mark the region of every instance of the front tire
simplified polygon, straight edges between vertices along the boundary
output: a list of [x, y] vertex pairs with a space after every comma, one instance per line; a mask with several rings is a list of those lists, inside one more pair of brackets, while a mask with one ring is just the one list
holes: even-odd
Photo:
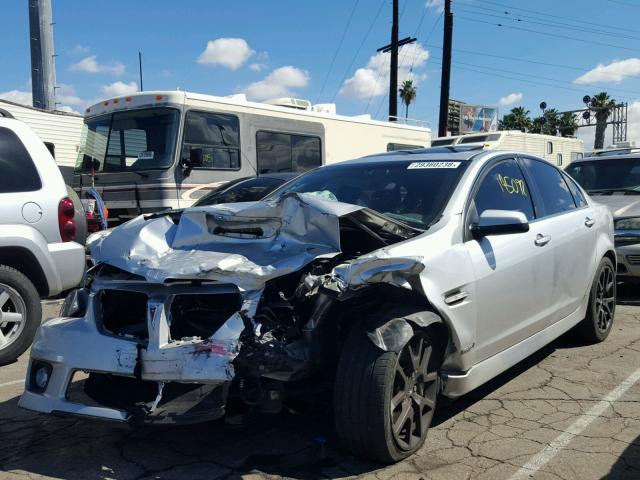
[[609, 258], [605, 257], [601, 261], [592, 285], [589, 298], [589, 303], [586, 316], [576, 327], [575, 332], [579, 338], [590, 343], [598, 343], [604, 341], [610, 333], [613, 323], [615, 313], [616, 301], [616, 273], [613, 263]]
[[434, 338], [427, 333], [420, 331], [415, 334], [399, 353], [384, 351], [374, 345], [367, 337], [366, 333], [356, 327], [345, 343], [338, 367], [334, 396], [335, 421], [337, 432], [344, 445], [356, 455], [378, 462], [391, 463], [404, 459], [415, 452], [423, 445], [434, 413], [438, 391], [440, 354]]
[[42, 313], [39, 294], [30, 280], [22, 273], [8, 266], [0, 265], [0, 365], [15, 361], [31, 344], [41, 320]]

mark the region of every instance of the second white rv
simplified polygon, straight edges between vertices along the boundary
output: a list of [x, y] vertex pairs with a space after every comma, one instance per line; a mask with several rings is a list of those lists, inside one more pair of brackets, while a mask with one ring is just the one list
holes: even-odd
[[447, 137], [440, 137], [432, 140], [432, 146], [466, 145], [471, 144], [482, 144], [488, 149], [503, 149], [535, 154], [558, 166], [565, 166], [573, 161], [584, 157], [584, 145], [582, 140], [576, 138], [527, 133], [515, 130], [470, 134]]

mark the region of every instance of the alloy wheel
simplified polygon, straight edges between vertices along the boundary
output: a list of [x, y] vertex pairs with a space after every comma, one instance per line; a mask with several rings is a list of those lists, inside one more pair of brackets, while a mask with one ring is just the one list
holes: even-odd
[[390, 417], [393, 437], [399, 449], [406, 451], [413, 450], [423, 439], [432, 420], [436, 402], [438, 378], [437, 365], [433, 347], [422, 335], [416, 335], [403, 348], [397, 358], [393, 387], [390, 405]]
[[602, 269], [598, 278], [596, 289], [595, 301], [596, 321], [596, 326], [600, 332], [605, 332], [609, 329], [613, 319], [615, 307], [615, 273], [609, 265], [605, 265]]
[[14, 289], [8, 285], [0, 283], [0, 350], [4, 349], [16, 340], [21, 334], [25, 327], [26, 321], [26, 305], [20, 294]]

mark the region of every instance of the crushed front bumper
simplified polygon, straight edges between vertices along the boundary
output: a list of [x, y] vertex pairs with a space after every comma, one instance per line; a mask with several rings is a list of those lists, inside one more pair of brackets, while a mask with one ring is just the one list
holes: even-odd
[[[20, 407], [44, 413], [59, 412], [118, 421], [132, 421], [169, 423], [205, 421], [223, 416], [229, 384], [234, 375], [232, 362], [237, 354], [240, 334], [244, 327], [242, 316], [237, 312], [223, 322], [210, 338], [170, 339], [170, 318], [174, 312], [171, 308], [173, 300], [181, 295], [216, 294], [233, 291], [234, 287], [218, 285], [152, 284], [145, 282], [112, 282], [101, 286], [99, 282], [89, 298], [84, 318], [60, 317], [46, 322], [39, 329], [32, 347], [25, 391], [19, 402]], [[101, 298], [107, 285], [110, 291], [141, 292], [146, 295], [146, 318], [148, 337], [144, 341], [133, 335], [115, 335], [105, 331], [101, 317], [104, 309]], [[50, 372], [45, 386], [36, 381], [37, 369], [44, 365]], [[77, 377], [84, 372], [89, 377], [80, 381], [87, 386], [79, 395]]]

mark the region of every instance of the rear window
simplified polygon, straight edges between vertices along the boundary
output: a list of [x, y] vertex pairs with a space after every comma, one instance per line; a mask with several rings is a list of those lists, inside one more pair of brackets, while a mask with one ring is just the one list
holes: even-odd
[[0, 127], [0, 193], [26, 192], [39, 190], [42, 186], [41, 181], [36, 168], [29, 154], [21, 141], [14, 132], [6, 128]]

